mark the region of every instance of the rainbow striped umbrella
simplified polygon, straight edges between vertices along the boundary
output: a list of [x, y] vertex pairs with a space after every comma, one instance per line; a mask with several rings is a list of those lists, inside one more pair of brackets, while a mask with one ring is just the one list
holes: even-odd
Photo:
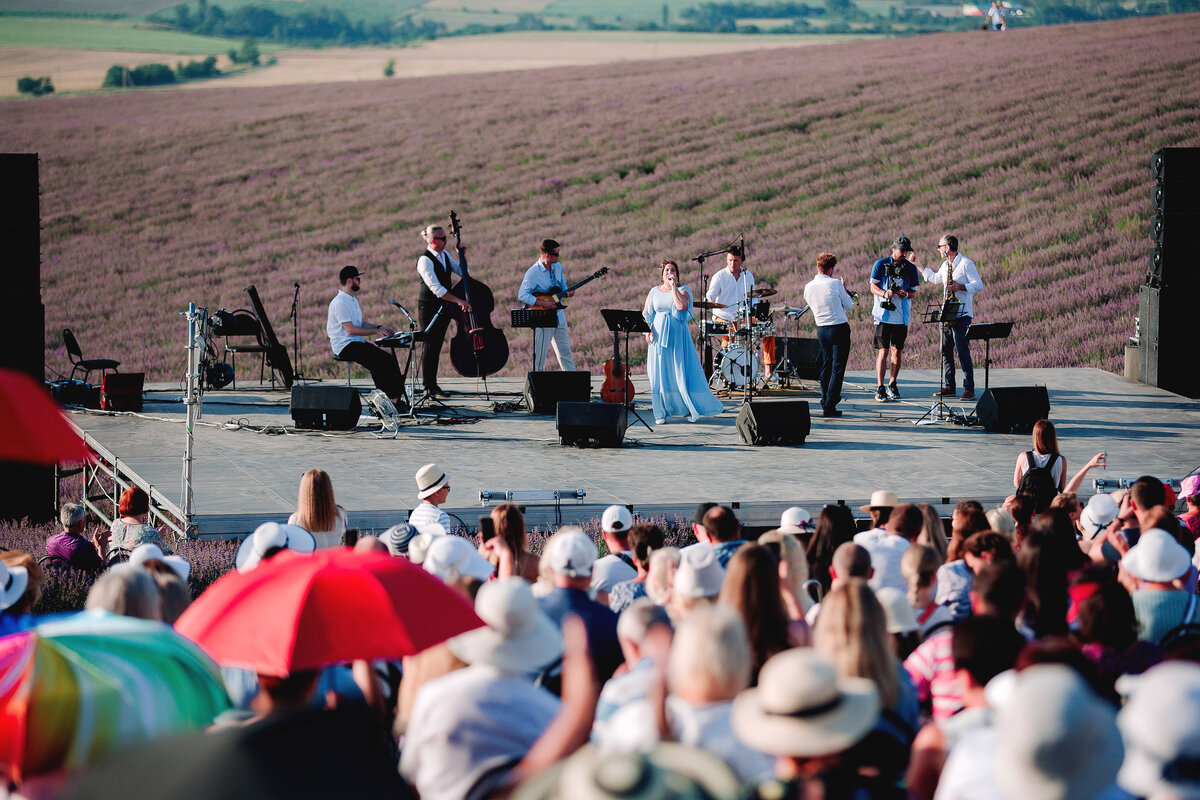
[[166, 734], [197, 729], [208, 724], [231, 704], [216, 666], [198, 647], [162, 623], [96, 612], [85, 612], [0, 639], [0, 771], [19, 783], [25, 776], [88, 765], [118, 749]]

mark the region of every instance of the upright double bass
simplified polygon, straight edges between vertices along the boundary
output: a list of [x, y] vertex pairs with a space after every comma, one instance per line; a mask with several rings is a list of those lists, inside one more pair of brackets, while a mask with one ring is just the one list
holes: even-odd
[[455, 370], [464, 377], [486, 377], [501, 370], [508, 361], [509, 347], [503, 332], [493, 325], [489, 315], [495, 308], [494, 295], [487, 285], [470, 277], [465, 253], [461, 241], [461, 225], [453, 209], [449, 215], [461, 272], [461, 279], [449, 292], [467, 303], [471, 310], [467, 312], [455, 305], [448, 308], [457, 324], [456, 332], [450, 341], [450, 360]]

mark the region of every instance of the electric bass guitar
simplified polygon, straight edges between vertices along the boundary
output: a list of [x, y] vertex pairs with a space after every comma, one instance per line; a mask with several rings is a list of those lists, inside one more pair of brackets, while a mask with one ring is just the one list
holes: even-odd
[[[548, 292], [533, 292], [534, 296], [539, 299], [550, 299], [555, 303], [557, 309], [564, 309], [567, 307], [561, 302], [567, 294], [574, 291], [590, 282], [607, 274], [609, 271], [609, 267], [603, 267], [582, 280], [565, 288], [555, 286]], [[533, 308], [533, 306], [527, 306], [527, 308]]]
[[628, 371], [621, 361], [618, 339], [618, 331], [613, 331], [614, 349], [613, 358], [603, 364], [603, 370], [605, 377], [601, 390], [601, 398], [605, 402], [627, 405], [632, 401], [635, 393], [634, 385], [629, 377]]

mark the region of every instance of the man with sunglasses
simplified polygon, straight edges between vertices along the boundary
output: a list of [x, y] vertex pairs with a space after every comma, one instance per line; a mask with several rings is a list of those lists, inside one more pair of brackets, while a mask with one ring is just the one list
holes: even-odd
[[[451, 304], [457, 305], [464, 311], [470, 311], [470, 304], [449, 292], [453, 274], [462, 275], [460, 264], [446, 251], [447, 236], [443, 226], [431, 225], [421, 232], [428, 247], [417, 261], [417, 270], [422, 280], [422, 284], [418, 300], [418, 318], [423, 329], [428, 328], [438, 311]], [[429, 338], [422, 344], [421, 371], [425, 394], [430, 397], [447, 396], [446, 392], [437, 385], [438, 362], [451, 316], [448, 310], [438, 318], [436, 325], [429, 332]]]
[[327, 332], [334, 355], [341, 360], [358, 363], [370, 371], [375, 386], [397, 404], [404, 403], [403, 377], [395, 355], [366, 340], [368, 336], [391, 336], [395, 330], [387, 326], [370, 324], [364, 321], [357, 295], [361, 289], [362, 272], [352, 265], [347, 265], [339, 273], [340, 291], [330, 303], [327, 316]]
[[[534, 328], [534, 371], [544, 370], [548, 349], [552, 343], [562, 371], [574, 371], [575, 367], [571, 352], [567, 322], [564, 310], [551, 298], [537, 298], [534, 293], [556, 293], [568, 286], [561, 263], [559, 262], [560, 244], [551, 238], [541, 242], [539, 259], [526, 272], [518, 292], [518, 300], [531, 308], [557, 310], [557, 328]], [[566, 292], [564, 296], [571, 297], [575, 292]]]

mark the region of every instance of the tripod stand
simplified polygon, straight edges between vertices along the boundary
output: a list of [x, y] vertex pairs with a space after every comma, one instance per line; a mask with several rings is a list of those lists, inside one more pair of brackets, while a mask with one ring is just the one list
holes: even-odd
[[309, 383], [322, 381], [318, 378], [309, 378], [303, 374], [298, 346], [298, 332], [299, 328], [298, 311], [298, 297], [300, 289], [300, 285], [297, 281], [294, 285], [294, 294], [290, 312], [290, 317], [293, 327], [293, 341], [294, 381]]
[[948, 403], [945, 402], [945, 392], [947, 388], [945, 380], [946, 372], [946, 358], [950, 357], [943, 346], [943, 338], [948, 330], [953, 328], [954, 322], [960, 315], [963, 304], [951, 294], [941, 305], [931, 304], [922, 316], [922, 323], [939, 324], [942, 328], [937, 342], [941, 356], [942, 375], [939, 382], [940, 390], [936, 400], [928, 411], [913, 424], [918, 425], [927, 425], [954, 419], [954, 415]]
[[[647, 333], [651, 330], [644, 318], [641, 311], [613, 309], [602, 309], [601, 313], [608, 327], [615, 334], [624, 333], [625, 345], [624, 376], [628, 376], [629, 354], [629, 334], [633, 332]], [[627, 411], [631, 412], [646, 429], [653, 432], [652, 428], [640, 415], [634, 407], [632, 396], [626, 396], [625, 405]], [[627, 378], [622, 377], [622, 382]]]

